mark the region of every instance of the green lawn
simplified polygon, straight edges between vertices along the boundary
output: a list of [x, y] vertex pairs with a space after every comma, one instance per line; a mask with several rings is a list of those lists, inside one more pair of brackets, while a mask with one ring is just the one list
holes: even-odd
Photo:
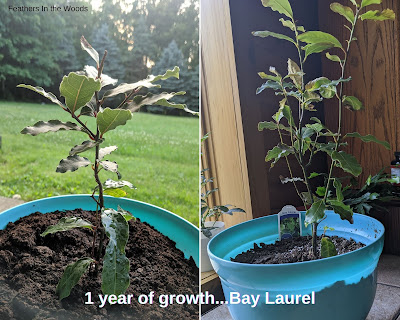
[[[106, 158], [117, 162], [123, 179], [132, 182], [138, 189], [129, 191], [127, 197], [150, 203], [167, 209], [198, 225], [199, 217], [199, 121], [194, 118], [162, 116], [136, 112], [126, 126], [121, 126], [108, 133], [102, 146], [117, 145], [118, 149]], [[57, 106], [26, 103], [0, 102], [0, 135], [2, 139], [2, 148], [0, 152], [0, 195], [10, 197], [17, 193], [26, 201], [45, 197], [68, 194], [91, 193], [94, 187], [93, 170], [89, 167], [81, 168], [75, 172], [56, 173], [55, 170], [60, 160], [67, 157], [70, 149], [75, 145], [87, 140], [87, 136], [80, 132], [68, 131], [42, 134], [35, 137], [19, 134], [23, 128], [40, 120], [47, 121], [53, 119], [70, 120], [70, 116]], [[115, 174], [101, 171], [103, 181], [108, 178], [117, 179]], [[81, 155], [93, 159], [93, 151], [87, 151]], [[81, 119], [90, 123], [91, 119], [83, 116]]]

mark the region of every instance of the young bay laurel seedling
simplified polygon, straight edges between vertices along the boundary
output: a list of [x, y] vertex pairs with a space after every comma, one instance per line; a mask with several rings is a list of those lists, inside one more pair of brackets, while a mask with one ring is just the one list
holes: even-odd
[[[353, 210], [344, 200], [341, 180], [333, 176], [333, 166], [338, 167], [356, 177], [361, 174], [362, 168], [354, 156], [345, 152], [340, 148], [346, 145], [349, 138], [357, 138], [365, 142], [373, 142], [378, 143], [390, 150], [390, 145], [386, 142], [379, 140], [372, 135], [363, 136], [357, 132], [342, 134], [342, 109], [347, 108], [354, 111], [358, 111], [364, 108], [363, 104], [356, 96], [345, 96], [343, 89], [344, 83], [350, 81], [350, 77], [345, 77], [345, 72], [351, 44], [358, 40], [354, 35], [355, 27], [360, 21], [369, 20], [382, 21], [396, 19], [393, 10], [369, 10], [370, 6], [380, 4], [382, 0], [349, 0], [348, 7], [334, 1], [330, 6], [332, 11], [344, 17], [348, 38], [344, 45], [334, 36], [328, 33], [319, 31], [306, 31], [303, 26], [297, 25], [289, 0], [262, 0], [262, 5], [276, 11], [285, 17], [279, 19], [282, 25], [292, 31], [292, 37], [269, 31], [255, 31], [252, 35], [264, 38], [272, 37], [288, 41], [295, 47], [298, 53], [297, 62], [289, 58], [287, 75], [281, 75], [274, 67], [270, 67], [269, 74], [260, 71], [259, 76], [266, 81], [255, 93], [259, 94], [266, 89], [273, 89], [276, 95], [282, 96], [278, 110], [273, 117], [273, 121], [260, 122], [258, 126], [260, 132], [264, 129], [279, 131], [280, 143], [267, 153], [266, 162], [272, 161], [271, 168], [281, 159], [285, 158], [291, 176], [283, 181], [292, 182], [299, 196], [308, 210], [306, 212], [305, 225], [312, 225], [312, 239], [313, 255], [317, 256], [316, 234], [318, 224], [325, 218], [325, 209], [331, 209], [343, 219], [352, 223]], [[335, 81], [323, 76], [306, 82], [305, 65], [310, 54], [325, 52], [325, 57], [335, 63], [340, 70], [341, 77]], [[321, 120], [316, 117], [311, 117], [309, 123], [305, 123], [305, 113], [315, 111], [316, 104], [325, 99], [336, 99], [338, 108], [338, 123], [337, 130], [332, 130], [323, 124]], [[313, 157], [317, 152], [324, 152], [331, 158], [331, 162], [328, 174], [311, 172], [310, 168]], [[293, 156], [302, 170], [302, 177], [294, 177], [287, 156]], [[312, 191], [309, 180], [322, 174], [325, 178], [325, 185], [317, 188], [316, 193]], [[332, 244], [328, 238], [324, 237], [321, 250], [325, 256], [333, 255], [336, 250], [332, 250]], [[298, 186], [299, 182], [305, 184], [307, 192], [301, 193]], [[291, 105], [296, 105], [296, 109], [292, 109]], [[334, 54], [333, 49], [339, 53]], [[326, 141], [326, 136], [331, 139]]]
[[[79, 131], [88, 138], [82, 143], [71, 148], [68, 156], [60, 161], [56, 171], [62, 173], [70, 171], [75, 171], [82, 167], [91, 166], [95, 183], [95, 187], [91, 196], [96, 204], [96, 223], [93, 224], [83, 219], [75, 217], [64, 217], [55, 225], [49, 227], [40, 235], [45, 236], [52, 233], [70, 230], [74, 228], [87, 228], [93, 231], [93, 244], [91, 256], [81, 258], [66, 267], [65, 271], [56, 288], [56, 292], [60, 299], [68, 297], [72, 289], [91, 265], [95, 265], [95, 275], [99, 264], [103, 260], [102, 277], [102, 290], [104, 294], [123, 294], [129, 286], [129, 273], [130, 263], [125, 254], [125, 248], [128, 240], [129, 230], [127, 221], [133, 218], [132, 214], [119, 207], [117, 210], [105, 207], [104, 194], [122, 198], [126, 193], [123, 188], [134, 188], [132, 183], [121, 179], [117, 163], [108, 159], [109, 155], [116, 150], [117, 146], [105, 146], [106, 136], [108, 132], [126, 124], [132, 117], [132, 113], [145, 105], [159, 105], [182, 109], [193, 114], [197, 114], [190, 110], [183, 104], [176, 104], [169, 101], [173, 96], [186, 94], [179, 92], [139, 95], [138, 92], [143, 88], [150, 88], [161, 87], [157, 82], [172, 77], [179, 78], [179, 67], [166, 71], [165, 75], [149, 76], [145, 79], [134, 83], [123, 83], [114, 88], [107, 90], [100, 96], [100, 90], [108, 86], [117, 84], [117, 80], [103, 74], [103, 67], [107, 54], [106, 50], [101, 60], [98, 53], [82, 35], [81, 46], [95, 61], [97, 67], [85, 66], [84, 71], [72, 72], [63, 77], [60, 87], [60, 94], [65, 100], [64, 104], [52, 93], [45, 92], [44, 88], [21, 84], [17, 86], [32, 90], [44, 96], [70, 114], [72, 121], [64, 122], [58, 120], [40, 121], [31, 126], [24, 128], [21, 133], [35, 136], [42, 133], [61, 131]], [[101, 181], [99, 174], [101, 170], [109, 171], [115, 173], [118, 179]], [[122, 102], [114, 108], [108, 107], [110, 98], [123, 94]], [[92, 149], [94, 154], [93, 161], [78, 154]], [[94, 118], [94, 125], [90, 125], [80, 119], [84, 116]], [[102, 257], [104, 237], [108, 236], [108, 244]], [[97, 238], [98, 230], [101, 235]]]

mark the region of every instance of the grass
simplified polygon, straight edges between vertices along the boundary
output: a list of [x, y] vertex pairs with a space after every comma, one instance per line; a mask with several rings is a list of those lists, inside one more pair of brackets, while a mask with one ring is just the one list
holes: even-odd
[[[197, 225], [199, 220], [199, 120], [194, 118], [162, 116], [136, 112], [126, 126], [121, 126], [106, 134], [102, 146], [117, 145], [118, 149], [105, 159], [117, 162], [123, 179], [132, 182], [138, 189], [129, 191], [126, 197], [150, 203], [171, 211]], [[40, 120], [47, 121], [53, 119], [70, 120], [70, 116], [57, 106], [28, 103], [0, 102], [0, 135], [2, 139], [2, 147], [0, 151], [0, 195], [8, 197], [18, 194], [26, 201], [53, 196], [71, 194], [91, 193], [95, 184], [91, 166], [62, 174], [54, 172], [61, 159], [67, 157], [70, 149], [88, 138], [83, 133], [73, 131], [41, 134], [37, 136], [21, 135], [20, 131], [25, 127], [33, 124]], [[117, 180], [116, 175], [102, 170], [101, 175], [104, 182], [108, 177]], [[92, 160], [94, 155], [92, 150], [81, 154]], [[91, 118], [81, 117], [90, 124]]]

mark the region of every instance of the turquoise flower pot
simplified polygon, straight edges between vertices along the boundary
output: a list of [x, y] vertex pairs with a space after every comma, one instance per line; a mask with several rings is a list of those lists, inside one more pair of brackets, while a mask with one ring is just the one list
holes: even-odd
[[[186, 258], [192, 257], [199, 267], [199, 229], [184, 219], [166, 210], [153, 205], [138, 201], [125, 198], [116, 198], [105, 195], [105, 207], [110, 208], [117, 209], [118, 205], [125, 210], [129, 211], [143, 222], [146, 222], [152, 226], [161, 233], [176, 242], [176, 247], [184, 253]], [[46, 198], [22, 204], [0, 213], [0, 229], [4, 229], [9, 222], [14, 222], [20, 218], [38, 211], [44, 213], [60, 210], [69, 210], [79, 208], [87, 210], [95, 210], [95, 203], [89, 195], [69, 195]]]
[[[335, 231], [327, 231], [326, 235], [335, 235], [356, 240], [367, 245], [362, 248], [342, 255], [319, 260], [297, 263], [274, 265], [256, 265], [231, 262], [230, 258], [253, 247], [254, 242], [274, 243], [278, 238], [278, 215], [272, 215], [245, 222], [232, 227], [215, 236], [208, 245], [208, 251], [212, 265], [220, 278], [230, 313], [235, 320], [281, 320], [295, 319], [320, 320], [365, 320], [374, 300], [376, 289], [376, 269], [383, 246], [384, 227], [380, 222], [370, 217], [354, 213], [354, 224], [341, 220], [339, 216], [332, 212], [327, 212], [327, 217], [319, 226], [318, 234], [322, 234], [324, 226], [333, 227]], [[303, 234], [311, 234], [311, 226], [303, 229]], [[305, 213], [301, 215], [303, 222]]]

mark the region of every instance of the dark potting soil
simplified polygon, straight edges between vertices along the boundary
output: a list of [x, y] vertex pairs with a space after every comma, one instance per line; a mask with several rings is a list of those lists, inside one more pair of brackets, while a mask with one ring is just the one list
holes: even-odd
[[[285, 239], [272, 244], [268, 244], [260, 243], [258, 246], [255, 242], [253, 248], [247, 251], [241, 253], [234, 258], [231, 258], [231, 261], [243, 263], [256, 264], [276, 264], [291, 263], [315, 260], [312, 251], [311, 236], [306, 236], [304, 237], [299, 237], [291, 239]], [[338, 255], [353, 251], [360, 248], [364, 247], [365, 245], [352, 239], [349, 240], [341, 237], [333, 236], [330, 238], [335, 245]], [[319, 256], [320, 241], [321, 237], [318, 237], [317, 242], [317, 251]]]
[[[98, 276], [93, 277], [93, 270], [84, 276], [72, 291], [69, 297], [59, 301], [55, 294], [55, 288], [66, 266], [82, 257], [91, 257], [92, 238], [92, 230], [80, 228], [48, 235], [44, 237], [39, 236], [48, 226], [57, 223], [60, 218], [67, 216], [81, 217], [95, 223], [94, 213], [77, 209], [72, 211], [64, 212], [58, 211], [46, 214], [36, 213], [9, 224], [5, 230], [0, 230], [0, 319], [35, 320], [73, 319], [108, 320], [116, 319], [165, 320], [199, 319], [198, 304], [180, 304], [174, 303], [165, 308], [160, 307], [159, 295], [197, 295], [199, 291], [199, 271], [192, 258], [186, 260], [183, 253], [175, 247], [175, 242], [163, 235], [147, 224], [139, 221], [129, 220], [130, 234], [125, 253], [130, 261], [130, 275], [131, 283], [125, 295], [134, 294], [130, 304], [123, 305], [113, 304], [99, 309], [101, 289], [101, 265]], [[143, 294], [148, 295], [153, 290], [155, 294], [153, 304], [139, 304], [138, 297]], [[93, 304], [84, 304], [88, 301], [87, 292], [91, 292]]]

